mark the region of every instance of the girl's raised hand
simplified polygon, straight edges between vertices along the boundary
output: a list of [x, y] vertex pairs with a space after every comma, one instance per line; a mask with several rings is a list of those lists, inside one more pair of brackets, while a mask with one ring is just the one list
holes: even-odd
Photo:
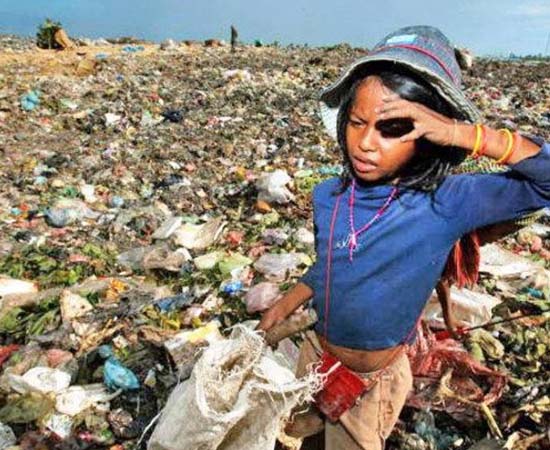
[[380, 120], [397, 119], [409, 119], [413, 122], [414, 129], [410, 132], [400, 137], [401, 142], [412, 141], [421, 138], [426, 139], [438, 145], [447, 146], [453, 145], [454, 135], [456, 131], [455, 121], [452, 119], [434, 111], [427, 107], [421, 104], [403, 99], [396, 94], [392, 94], [383, 98], [383, 104], [375, 109]]

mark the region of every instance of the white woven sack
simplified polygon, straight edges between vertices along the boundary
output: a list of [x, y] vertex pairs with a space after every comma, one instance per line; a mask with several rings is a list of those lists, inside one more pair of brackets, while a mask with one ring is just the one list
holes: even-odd
[[229, 339], [214, 343], [206, 349], [196, 364], [189, 380], [177, 386], [170, 396], [158, 424], [148, 444], [148, 450], [265, 450], [273, 448], [282, 422], [296, 405], [309, 400], [320, 384], [318, 376], [313, 375], [297, 380], [293, 373], [279, 364], [259, 334], [244, 327], [237, 326]]

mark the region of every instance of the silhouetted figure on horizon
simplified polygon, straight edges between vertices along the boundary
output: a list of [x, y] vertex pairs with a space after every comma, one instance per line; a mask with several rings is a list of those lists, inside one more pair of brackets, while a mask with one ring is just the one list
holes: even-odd
[[234, 51], [238, 43], [238, 32], [236, 28], [232, 25], [231, 26], [231, 50]]

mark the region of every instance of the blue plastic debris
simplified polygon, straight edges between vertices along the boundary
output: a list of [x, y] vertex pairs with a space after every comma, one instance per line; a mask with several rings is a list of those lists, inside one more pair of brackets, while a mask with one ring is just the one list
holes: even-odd
[[234, 281], [226, 283], [222, 286], [222, 291], [231, 295], [236, 293], [242, 290], [243, 286], [243, 285], [242, 281], [238, 280], [239, 281]]
[[167, 312], [180, 309], [184, 306], [189, 305], [192, 301], [192, 297], [187, 293], [183, 293], [173, 296], [163, 298], [159, 300], [155, 303], [158, 308], [163, 312]]
[[114, 208], [121, 208], [124, 204], [125, 202], [123, 198], [119, 196], [112, 196], [110, 200], [110, 206]]
[[48, 180], [45, 176], [40, 175], [35, 178], [34, 184], [38, 185], [42, 185], [46, 184]]
[[100, 346], [98, 351], [101, 357], [106, 358], [106, 361], [104, 367], [104, 384], [111, 390], [117, 390], [122, 389], [123, 391], [140, 389], [140, 385], [139, 381], [135, 374], [129, 369], [124, 366], [114, 355], [112, 348], [107, 345]]
[[108, 57], [109, 56], [105, 53], [99, 53], [95, 55], [95, 58], [101, 60], [107, 59]]
[[34, 90], [28, 92], [22, 96], [20, 101], [22, 109], [26, 111], [31, 111], [35, 109], [39, 105], [40, 101], [39, 97], [41, 92]]
[[46, 221], [50, 226], [58, 228], [62, 228], [74, 222], [74, 218], [70, 210], [55, 208], [50, 208], [46, 210], [45, 209], [44, 214]]
[[144, 50], [144, 47], [140, 45], [141, 46], [137, 46], [127, 45], [122, 48], [122, 51], [125, 52], [130, 53], [134, 53], [139, 52]]
[[538, 289], [527, 287], [526, 287], [522, 289], [523, 294], [524, 293], [526, 293], [535, 298], [540, 299], [544, 299], [545, 297], [544, 292]]

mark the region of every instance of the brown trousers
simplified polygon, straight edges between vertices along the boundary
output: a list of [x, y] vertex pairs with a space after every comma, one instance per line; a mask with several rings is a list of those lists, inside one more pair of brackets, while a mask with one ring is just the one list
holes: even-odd
[[[325, 450], [384, 450], [385, 441], [395, 426], [408, 394], [412, 387], [412, 374], [407, 356], [403, 353], [390, 365], [372, 389], [363, 395], [356, 405], [344, 413], [336, 424], [325, 420]], [[301, 348], [296, 373], [298, 377], [303, 376], [319, 359], [311, 342], [306, 338]], [[295, 418], [296, 423], [305, 418], [314, 428], [316, 413], [313, 408], [302, 414], [297, 414]], [[312, 332], [309, 336], [317, 347], [318, 342]], [[366, 378], [374, 373], [363, 374], [358, 373], [362, 378]]]

